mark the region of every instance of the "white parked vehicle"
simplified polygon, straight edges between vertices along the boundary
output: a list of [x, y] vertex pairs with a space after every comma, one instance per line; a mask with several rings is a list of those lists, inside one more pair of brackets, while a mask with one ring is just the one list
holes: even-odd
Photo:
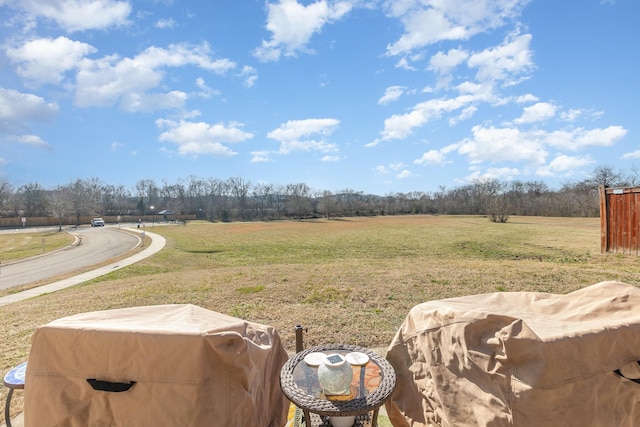
[[105, 226], [105, 223], [103, 219], [101, 218], [93, 218], [91, 221], [91, 226], [94, 227], [101, 227]]

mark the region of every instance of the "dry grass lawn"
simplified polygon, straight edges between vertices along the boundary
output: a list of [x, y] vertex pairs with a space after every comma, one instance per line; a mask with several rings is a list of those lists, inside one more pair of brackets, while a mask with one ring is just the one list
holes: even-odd
[[[505, 224], [492, 223], [485, 217], [459, 216], [390, 216], [330, 220], [240, 223], [190, 223], [186, 226], [156, 226], [152, 231], [167, 237], [167, 248], [153, 257], [85, 284], [0, 308], [1, 318], [0, 368], [5, 372], [28, 357], [31, 335], [38, 326], [61, 317], [81, 312], [154, 304], [189, 303], [245, 319], [276, 326], [288, 351], [294, 351], [294, 326], [299, 323], [309, 328], [305, 345], [335, 342], [385, 348], [411, 307], [424, 301], [472, 294], [501, 291], [535, 291], [566, 293], [604, 280], [617, 280], [639, 285], [637, 257], [600, 253], [600, 224], [598, 218], [561, 218], [513, 217]], [[1, 404], [7, 395], [3, 388]], [[18, 397], [15, 410], [20, 410]]]
[[73, 243], [75, 239], [73, 235], [63, 232], [50, 231], [29, 233], [27, 232], [17, 231], [5, 234], [0, 234], [0, 262], [5, 263], [23, 259], [52, 252]]

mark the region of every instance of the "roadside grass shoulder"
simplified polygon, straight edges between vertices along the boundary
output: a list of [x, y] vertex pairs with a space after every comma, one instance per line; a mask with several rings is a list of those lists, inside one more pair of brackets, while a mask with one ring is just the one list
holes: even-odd
[[48, 232], [26, 233], [0, 233], [0, 262], [8, 262], [28, 258], [57, 250], [67, 246], [73, 243], [75, 239], [73, 235], [64, 231], [60, 232], [54, 231], [46, 231]]

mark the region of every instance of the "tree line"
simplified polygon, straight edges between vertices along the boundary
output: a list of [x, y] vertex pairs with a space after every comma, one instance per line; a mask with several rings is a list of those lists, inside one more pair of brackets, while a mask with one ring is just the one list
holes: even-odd
[[510, 215], [579, 217], [599, 216], [599, 186], [616, 187], [637, 186], [640, 182], [639, 173], [626, 174], [609, 166], [598, 166], [588, 178], [577, 182], [567, 182], [558, 189], [551, 189], [542, 181], [502, 181], [495, 179], [479, 179], [465, 185], [449, 189], [441, 187], [435, 192], [414, 192], [373, 195], [347, 188], [337, 192], [313, 190], [304, 183], [277, 185], [262, 183], [253, 184], [241, 178], [220, 179], [191, 176], [174, 183], [164, 181], [160, 184], [148, 179], [139, 180], [133, 189], [104, 183], [98, 178], [81, 179], [51, 188], [46, 188], [36, 182], [16, 187], [5, 181], [0, 181], [0, 217], [49, 217], [58, 219], [60, 224], [81, 223], [81, 218], [88, 216], [106, 217], [139, 215], [147, 217], [165, 210], [177, 215], [190, 215], [198, 219], [212, 221], [242, 221], [383, 215], [428, 214], [487, 215], [492, 221], [505, 222]]

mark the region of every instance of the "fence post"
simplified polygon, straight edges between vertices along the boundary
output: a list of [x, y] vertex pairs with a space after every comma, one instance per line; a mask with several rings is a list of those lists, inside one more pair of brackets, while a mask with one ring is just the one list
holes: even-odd
[[601, 254], [605, 254], [609, 249], [608, 245], [609, 239], [609, 217], [608, 200], [606, 194], [606, 188], [603, 184], [599, 186], [600, 202], [600, 213], [601, 235]]

